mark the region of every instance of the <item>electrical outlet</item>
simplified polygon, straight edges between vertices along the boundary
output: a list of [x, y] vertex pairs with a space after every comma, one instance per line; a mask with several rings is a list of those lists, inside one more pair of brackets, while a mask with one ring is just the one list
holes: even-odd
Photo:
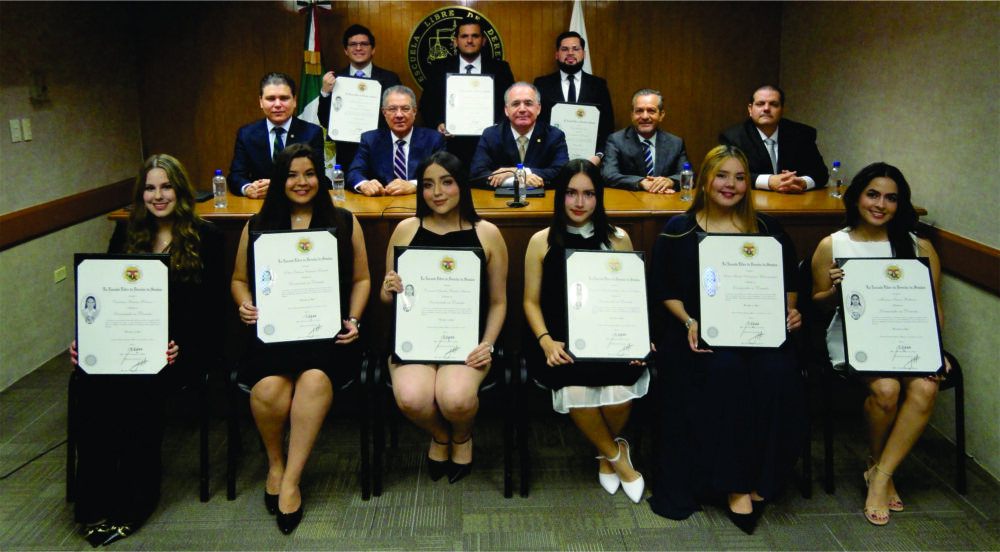
[[22, 134], [20, 120], [18, 119], [11, 119], [9, 121], [11, 137], [11, 142], [13, 143], [22, 142]]
[[31, 141], [33, 138], [31, 122], [29, 118], [21, 119], [21, 125], [22, 133], [24, 141]]
[[67, 271], [66, 266], [58, 267], [54, 272], [53, 276], [54, 280], [54, 283], [58, 283], [66, 279]]

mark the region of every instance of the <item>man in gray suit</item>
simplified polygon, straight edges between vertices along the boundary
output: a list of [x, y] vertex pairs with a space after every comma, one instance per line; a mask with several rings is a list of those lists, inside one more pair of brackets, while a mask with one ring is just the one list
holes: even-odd
[[684, 143], [682, 139], [657, 128], [664, 115], [662, 95], [658, 91], [650, 89], [642, 89], [633, 94], [631, 116], [633, 125], [609, 136], [601, 169], [607, 186], [635, 191], [643, 190], [652, 193], [674, 193], [678, 188], [679, 176], [684, 164], [688, 162]]

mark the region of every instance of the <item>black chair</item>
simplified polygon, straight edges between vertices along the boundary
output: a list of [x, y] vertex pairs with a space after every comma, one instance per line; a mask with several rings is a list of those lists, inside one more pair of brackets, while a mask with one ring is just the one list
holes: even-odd
[[[240, 364], [238, 361], [231, 371], [228, 386], [228, 409], [227, 424], [228, 438], [226, 479], [227, 477], [227, 499], [231, 501], [236, 499], [236, 481], [237, 463], [243, 451], [242, 441], [236, 404], [244, 396], [249, 397], [252, 386], [240, 379]], [[370, 353], [366, 350], [363, 354], [358, 375], [335, 390], [335, 400], [339, 393], [356, 390], [361, 392], [361, 407], [358, 414], [360, 418], [359, 424], [360, 442], [361, 468], [360, 480], [363, 500], [368, 501], [371, 495], [371, 484], [368, 416], [367, 412], [370, 393], [368, 389], [371, 379], [369, 371]], [[259, 446], [263, 450], [263, 441]]]
[[[208, 444], [208, 395], [209, 371], [197, 378], [193, 378], [189, 384], [181, 386], [178, 391], [193, 389], [198, 393], [199, 414], [199, 496], [201, 502], [209, 502], [209, 481], [210, 475]], [[67, 448], [66, 469], [66, 502], [74, 502], [76, 493], [76, 447], [78, 432], [75, 412], [79, 406], [78, 389], [81, 378], [86, 377], [79, 369], [75, 369], [71, 374], [68, 387]]]
[[[835, 488], [833, 468], [833, 410], [832, 387], [837, 381], [859, 389], [858, 383], [843, 370], [834, 369], [829, 360], [826, 344], [826, 330], [833, 316], [833, 312], [823, 313], [812, 303], [812, 274], [809, 260], [802, 260], [799, 265], [799, 278], [800, 290], [798, 304], [803, 316], [804, 331], [806, 342], [800, 359], [820, 372], [822, 383], [823, 405], [824, 461], [825, 465], [824, 482], [824, 489], [827, 494], [833, 494]], [[939, 385], [939, 391], [955, 388], [956, 448], [956, 489], [961, 494], [965, 494], [967, 489], [964, 385], [964, 379], [960, 363], [951, 353], [943, 351], [951, 365], [951, 370]]]
[[[497, 345], [494, 350], [491, 369], [480, 385], [479, 396], [497, 395], [503, 410], [504, 498], [511, 498], [513, 494], [513, 453], [514, 447], [512, 370], [506, 361], [503, 346]], [[385, 443], [383, 409], [381, 403], [385, 394], [390, 404], [389, 420], [390, 444], [392, 448], [398, 447], [398, 434], [396, 422], [401, 415], [392, 393], [392, 385], [388, 367], [388, 352], [378, 360], [372, 380], [373, 390], [373, 423], [375, 427], [375, 437], [373, 451], [373, 496], [382, 496], [382, 474]]]
[[[530, 388], [547, 391], [551, 400], [551, 389], [533, 376], [531, 366], [523, 353], [516, 355], [518, 366], [517, 376], [515, 380], [516, 390], [512, 399], [512, 408], [516, 415], [516, 442], [519, 460], [520, 497], [527, 498], [529, 494], [530, 468], [530, 455], [527, 445], [527, 418], [524, 407], [519, 406]], [[644, 400], [654, 395], [657, 389], [658, 371], [651, 356], [647, 368], [650, 374], [649, 390], [647, 395], [633, 402], [633, 410], [629, 420], [632, 425], [631, 455], [645, 458], [643, 451], [643, 429], [647, 418], [655, 420], [657, 415], [650, 411], [654, 406], [655, 401]], [[530, 339], [535, 336], [531, 335], [525, 338]]]

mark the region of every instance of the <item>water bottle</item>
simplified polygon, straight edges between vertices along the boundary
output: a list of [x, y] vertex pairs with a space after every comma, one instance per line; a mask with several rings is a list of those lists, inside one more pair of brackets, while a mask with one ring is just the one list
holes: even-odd
[[689, 163], [685, 163], [680, 174], [681, 195], [680, 199], [685, 202], [692, 201], [692, 193], [694, 175]]
[[526, 179], [526, 173], [522, 164], [518, 163], [516, 168], [515, 175], [515, 201], [519, 203], [525, 201], [527, 195], [526, 186], [527, 188]]
[[213, 180], [214, 208], [227, 208], [227, 186], [225, 177], [222, 174], [222, 170], [215, 170]]
[[829, 196], [835, 198], [841, 198], [842, 196], [843, 174], [840, 161], [834, 161], [833, 164], [828, 185], [829, 191]]
[[341, 203], [345, 201], [345, 176], [339, 164], [335, 164], [332, 175], [332, 188], [333, 192], [332, 195], [334, 202]]

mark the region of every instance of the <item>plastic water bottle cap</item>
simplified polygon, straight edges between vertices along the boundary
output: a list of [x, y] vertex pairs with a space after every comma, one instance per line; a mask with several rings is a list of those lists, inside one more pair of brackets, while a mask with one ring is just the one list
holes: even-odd
[[214, 171], [216, 176], [221, 176], [222, 174], [222, 170], [218, 169]]
[[341, 165], [337, 164], [335, 164], [334, 167], [335, 170], [339, 170], [341, 169]]
[[517, 169], [523, 169], [523, 164], [519, 163], [518, 165], [517, 163]]
[[689, 170], [691, 169], [691, 165], [689, 163], [685, 163], [683, 166], [683, 170]]
[[841, 162], [839, 161], [834, 161], [833, 163], [833, 167], [839, 167], [841, 166]]

